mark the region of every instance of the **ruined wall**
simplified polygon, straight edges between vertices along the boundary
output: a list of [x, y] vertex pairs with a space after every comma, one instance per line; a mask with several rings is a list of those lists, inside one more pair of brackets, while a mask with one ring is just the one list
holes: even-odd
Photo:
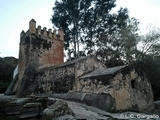
[[58, 66], [45, 68], [43, 69], [39, 69], [35, 76], [37, 77], [35, 78], [38, 82], [38, 87], [39, 85], [38, 92], [39, 93], [65, 93], [73, 90], [74, 89], [73, 86], [75, 86], [76, 82], [76, 77], [86, 73], [94, 71], [96, 68], [100, 68], [105, 65], [103, 65], [99, 62], [97, 61], [95, 57], [85, 57], [65, 63]]
[[79, 79], [77, 82], [76, 86], [74, 87], [74, 91], [90, 93], [95, 93], [99, 94], [104, 93], [109, 93], [116, 101], [116, 110], [124, 110], [128, 109], [131, 110], [135, 110], [142, 111], [152, 106], [153, 100], [153, 96], [151, 86], [147, 79], [143, 76], [139, 76], [135, 71], [136, 70], [132, 70], [127, 73], [122, 73], [120, 72], [114, 76], [102, 76], [97, 78]]
[[77, 79], [81, 76], [83, 76], [83, 75], [91, 72], [97, 69], [106, 68], [106, 66], [99, 61], [97, 59], [95, 56], [89, 56], [91, 57], [86, 57], [86, 59], [81, 59], [75, 64], [75, 68], [76, 72], [75, 70], [76, 79]]
[[73, 87], [73, 85], [75, 81], [75, 69], [74, 64], [71, 64], [66, 66], [51, 67], [53, 68], [41, 69], [41, 70], [37, 72], [35, 76], [36, 76], [35, 80], [36, 80], [38, 84], [38, 88], [35, 92], [39, 94], [41, 93], [45, 93], [49, 94], [54, 93], [65, 93], [70, 91]]

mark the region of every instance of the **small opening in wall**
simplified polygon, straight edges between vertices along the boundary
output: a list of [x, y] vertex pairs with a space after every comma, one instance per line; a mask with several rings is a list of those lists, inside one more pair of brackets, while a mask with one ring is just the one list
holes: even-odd
[[135, 88], [135, 80], [132, 80], [131, 82], [131, 86], [134, 90]]

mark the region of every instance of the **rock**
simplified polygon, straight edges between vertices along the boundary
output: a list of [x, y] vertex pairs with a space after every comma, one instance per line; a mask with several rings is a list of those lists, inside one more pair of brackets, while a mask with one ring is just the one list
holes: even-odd
[[61, 100], [58, 100], [55, 102], [56, 103], [47, 108], [43, 111], [43, 115], [42, 116], [43, 120], [53, 120], [51, 119], [55, 118], [65, 115], [72, 115], [73, 113], [70, 108], [69, 108], [67, 103], [66, 102]]
[[89, 109], [89, 107], [80, 103], [72, 102], [67, 101], [67, 103], [69, 107], [72, 111], [74, 115], [77, 120], [107, 120], [109, 117], [101, 115], [100, 114], [96, 112], [91, 109]]
[[0, 114], [6, 113], [5, 112], [5, 107], [7, 103], [16, 99], [15, 96], [5, 96], [4, 94], [0, 94]]
[[115, 109], [115, 101], [113, 97], [111, 95], [107, 94], [100, 94], [86, 93], [70, 92], [72, 93], [60, 94], [54, 94], [51, 96], [56, 98], [68, 100], [75, 101], [83, 103], [87, 105], [96, 107], [109, 112], [113, 112]]
[[55, 119], [55, 118], [52, 120], [76, 120], [76, 118], [71, 115], [63, 115], [65, 116], [61, 116]]
[[155, 101], [154, 104], [156, 109], [160, 109], [160, 101]]
[[20, 110], [21, 110], [24, 104], [32, 100], [29, 98], [16, 98], [16, 100], [13, 100], [7, 103], [5, 107], [5, 113], [8, 115], [15, 115], [20, 114]]
[[15, 84], [19, 84], [19, 87], [17, 89], [17, 96], [19, 97], [23, 97], [28, 95], [32, 95], [30, 94], [33, 93], [36, 91], [38, 83], [35, 81], [34, 82], [35, 72], [35, 66], [31, 64], [29, 65], [28, 65], [24, 72], [24, 73], [23, 77], [21, 81], [17, 80], [19, 81]]
[[13, 72], [18, 62], [18, 59], [17, 59], [13, 57], [7, 57], [1, 58], [0, 56], [0, 74], [1, 72], [0, 77], [0, 93], [4, 93], [9, 85], [9, 84], [11, 81], [13, 77]]
[[28, 103], [24, 105], [21, 111], [20, 119], [21, 117], [21, 119], [24, 118], [22, 119], [26, 118], [24, 119], [28, 118], [26, 119], [30, 118], [37, 117], [41, 115], [42, 111], [42, 104], [40, 103]]

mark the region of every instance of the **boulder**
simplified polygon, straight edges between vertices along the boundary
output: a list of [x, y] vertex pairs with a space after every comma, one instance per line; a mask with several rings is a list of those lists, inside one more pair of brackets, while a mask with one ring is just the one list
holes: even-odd
[[5, 105], [5, 113], [8, 115], [15, 115], [20, 114], [20, 110], [21, 110], [24, 104], [32, 100], [29, 98], [16, 98], [16, 99], [9, 102]]
[[28, 103], [24, 105], [21, 111], [21, 114], [19, 118], [24, 119], [26, 119], [40, 116], [41, 114], [43, 109], [42, 108], [42, 104], [37, 102], [38, 103]]
[[73, 113], [70, 108], [69, 108], [67, 103], [65, 101], [61, 100], [57, 100], [54, 104], [44, 110], [42, 116], [43, 120], [53, 120], [51, 119], [55, 118], [65, 115], [72, 115]]
[[54, 117], [52, 120], [76, 120], [76, 118], [71, 115], [63, 115], [65, 116], [61, 116], [55, 119]]
[[86, 93], [70, 92], [72, 93], [60, 94], [53, 94], [52, 97], [59, 98], [59, 99], [63, 99], [73, 101], [80, 102], [90, 106], [96, 107], [103, 110], [110, 112], [113, 112], [115, 109], [115, 100], [111, 95], [107, 94], [100, 94]]
[[5, 108], [6, 104], [10, 102], [11, 101], [15, 100], [16, 99], [15, 96], [5, 96], [4, 94], [0, 94], [0, 114], [6, 113], [5, 112]]

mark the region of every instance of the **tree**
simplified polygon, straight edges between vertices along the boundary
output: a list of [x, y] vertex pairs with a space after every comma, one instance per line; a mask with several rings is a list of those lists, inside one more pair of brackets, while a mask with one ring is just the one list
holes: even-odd
[[81, 20], [84, 13], [83, 11], [86, 11], [89, 7], [91, 5], [91, 1], [79, 0], [63, 0], [59, 1], [57, 0], [53, 9], [54, 13], [52, 17], [52, 21], [55, 26], [64, 30], [65, 36], [65, 49], [69, 51], [68, 52], [69, 54], [74, 53], [74, 57], [76, 57], [78, 52], [79, 52], [79, 48], [81, 40], [81, 36], [82, 32], [80, 28], [81, 26]]
[[65, 47], [69, 54], [70, 54], [74, 53], [74, 57], [78, 56], [80, 52], [83, 53], [87, 53], [83, 51], [80, 51], [80, 45], [84, 46], [85, 50], [88, 50], [88, 53], [92, 51], [95, 46], [95, 39], [100, 32], [105, 29], [103, 25], [103, 23], [109, 21], [111, 17], [110, 13], [109, 13], [114, 6], [115, 8], [115, 0], [91, 0], [93, 1], [85, 0], [61, 0], [57, 0], [53, 9], [52, 23], [57, 27], [63, 29], [65, 34]]
[[160, 39], [160, 35], [159, 31], [153, 30], [151, 30], [151, 31], [147, 33], [147, 34], [140, 37], [139, 45], [140, 45], [139, 51], [137, 53], [137, 60], [139, 61], [143, 61], [144, 57], [147, 55], [149, 55], [153, 57], [160, 56], [160, 41], [159, 43]]
[[127, 9], [123, 9], [121, 8], [116, 15], [115, 13], [114, 16], [114, 24], [108, 24], [108, 28], [110, 29], [106, 29], [102, 34], [99, 34], [99, 40], [97, 44], [98, 50], [97, 49], [97, 54], [103, 61], [108, 67], [110, 63], [110, 62], [115, 63], [110, 66], [125, 64], [123, 63], [131, 63], [135, 58], [135, 54], [137, 49], [138, 37], [138, 26], [139, 22], [134, 18], [130, 18], [128, 15], [128, 11]]
[[152, 87], [155, 99], [160, 99], [160, 94], [159, 96], [160, 88], [160, 80], [159, 82], [160, 76], [160, 44], [159, 40], [160, 38], [160, 33], [154, 29], [155, 30], [152, 30], [146, 34], [142, 36], [138, 37], [140, 38], [139, 43], [139, 48], [136, 52], [136, 60], [134, 65], [138, 71], [142, 72], [142, 71], [146, 73], [147, 78], [150, 80]]
[[63, 0], [59, 1], [57, 0], [53, 9], [52, 23], [57, 27], [63, 29], [65, 34], [65, 48], [67, 51], [69, 56], [74, 53], [74, 57], [77, 57], [81, 55], [85, 55], [90, 54], [90, 55], [95, 54], [101, 58], [104, 62], [109, 59], [118, 61], [123, 60], [128, 63], [132, 61], [133, 57], [135, 57], [135, 53], [137, 41], [138, 22], [135, 18], [130, 19], [128, 14], [128, 10], [122, 8], [116, 13], [112, 13], [111, 11], [115, 6], [115, 0], [94, 0], [90, 1], [82, 0]]

